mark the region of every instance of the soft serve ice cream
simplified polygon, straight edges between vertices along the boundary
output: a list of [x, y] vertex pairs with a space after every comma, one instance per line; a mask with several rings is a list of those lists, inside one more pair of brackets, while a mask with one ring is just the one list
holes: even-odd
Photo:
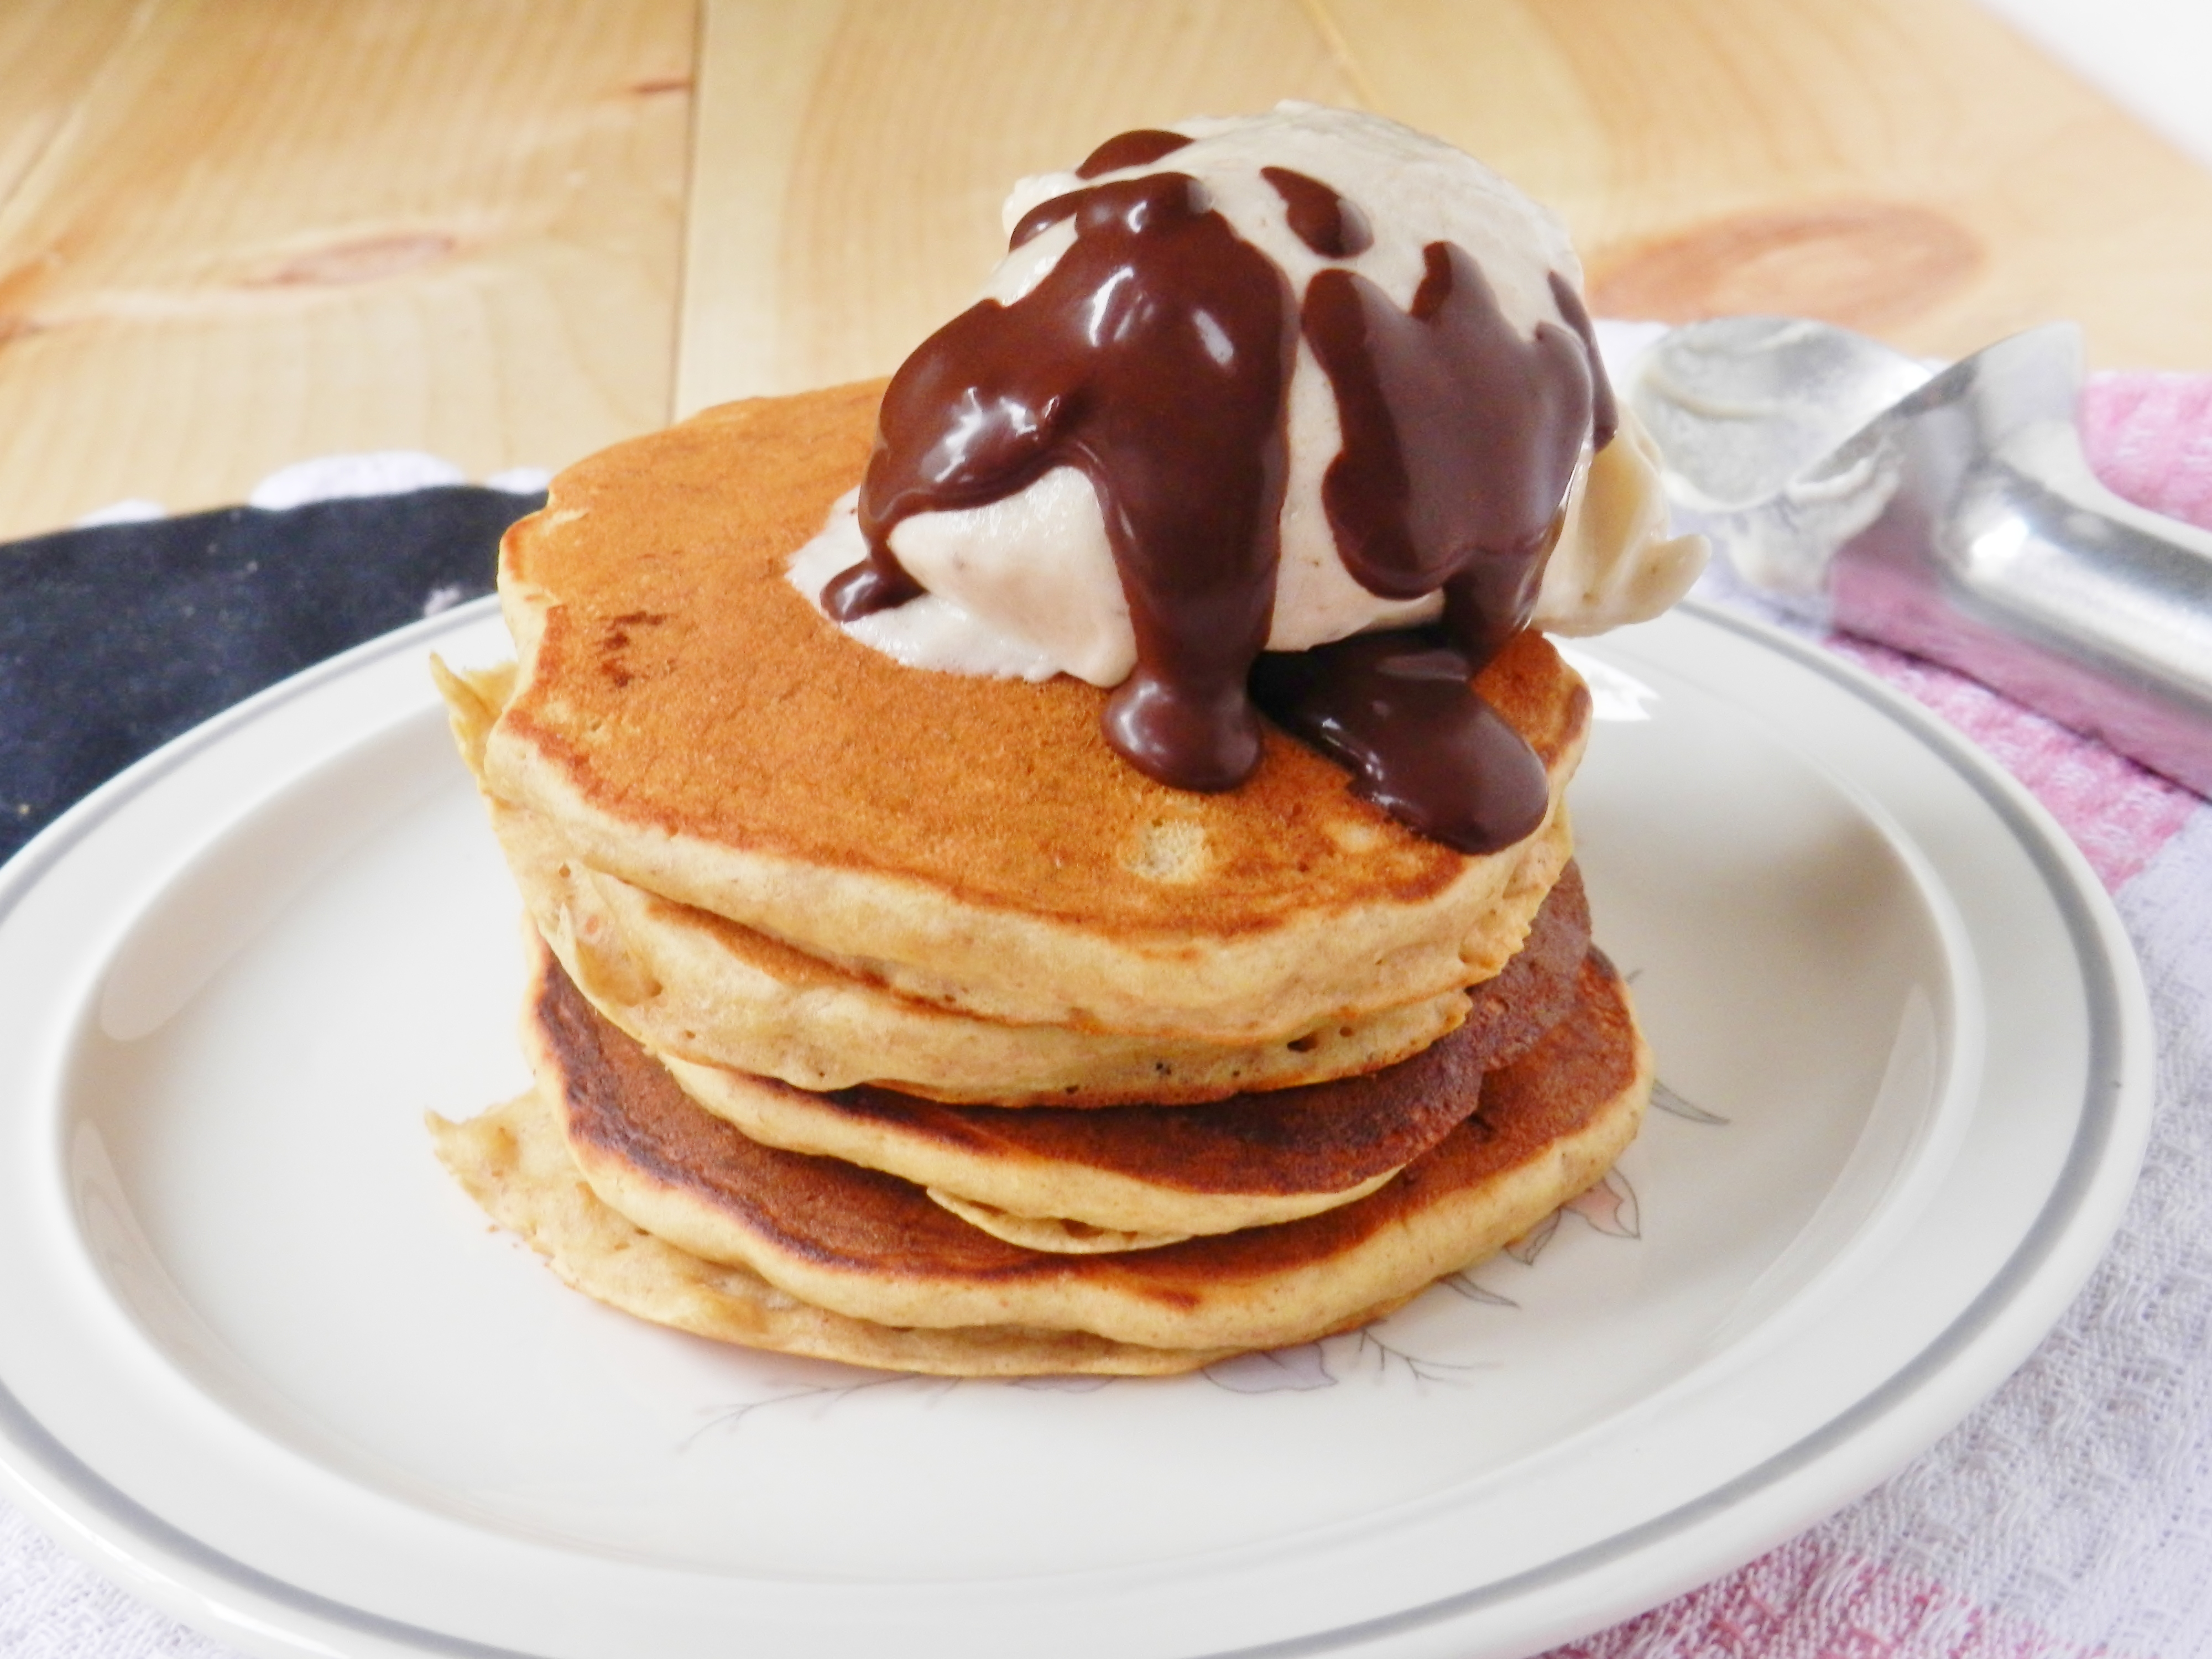
[[866, 479], [794, 563], [793, 578], [860, 638], [916, 666], [1041, 678], [1061, 672], [1110, 689], [1105, 735], [1138, 768], [1179, 787], [1232, 787], [1256, 763], [1259, 730], [1248, 689], [1283, 723], [1346, 761], [1370, 797], [1438, 838], [1477, 851], [1528, 834], [1543, 797], [1533, 757], [1466, 687], [1471, 673], [1522, 626], [1580, 634], [1656, 614], [1681, 593], [1702, 561], [1701, 544], [1667, 538], [1656, 472], [1639, 433], [1622, 433], [1579, 295], [1580, 268], [1557, 221], [1460, 151], [1382, 118], [1288, 104], [1267, 115], [1122, 134], [1071, 172], [1023, 180], [1005, 208], [1012, 246], [975, 304], [921, 346], [890, 386]]

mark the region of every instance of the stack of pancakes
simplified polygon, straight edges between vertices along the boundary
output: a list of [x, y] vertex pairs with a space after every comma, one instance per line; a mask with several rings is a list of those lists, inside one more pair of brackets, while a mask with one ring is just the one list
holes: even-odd
[[513, 670], [441, 678], [534, 927], [535, 971], [524, 1023], [537, 1088], [468, 1124], [434, 1123], [443, 1159], [482, 1205], [586, 1293], [650, 1319], [750, 1346], [946, 1375], [1175, 1371], [1358, 1326], [1508, 1242], [1600, 1177], [1636, 1130], [1650, 1068], [1618, 976], [1594, 949], [1561, 795], [1587, 734], [1588, 694], [1540, 635], [1516, 639], [1477, 684], [1546, 763], [1552, 810], [1528, 841], [1478, 857], [1428, 841], [1353, 794], [1340, 768], [1274, 731], [1249, 781], [1222, 795], [1179, 793], [1134, 772], [1098, 736], [1102, 691], [1065, 677], [1038, 684], [909, 670], [842, 635], [785, 580], [785, 566], [866, 464], [881, 383], [728, 406], [582, 462], [506, 540], [500, 585], [519, 659]]

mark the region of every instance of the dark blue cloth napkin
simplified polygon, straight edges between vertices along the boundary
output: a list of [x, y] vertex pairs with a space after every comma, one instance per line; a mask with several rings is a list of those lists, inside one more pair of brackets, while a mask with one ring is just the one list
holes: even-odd
[[142, 523], [71, 530], [0, 545], [0, 859], [5, 859], [76, 799], [137, 758], [246, 696], [352, 645], [491, 589], [498, 539], [508, 523], [542, 505], [543, 498], [474, 487], [450, 487], [316, 503], [281, 511], [240, 507]]

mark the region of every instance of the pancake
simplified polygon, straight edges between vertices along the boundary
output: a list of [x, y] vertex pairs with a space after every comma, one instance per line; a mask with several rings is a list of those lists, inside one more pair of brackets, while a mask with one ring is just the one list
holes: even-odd
[[1310, 1340], [1401, 1302], [1435, 1279], [1492, 1252], [1597, 1179], [1633, 1134], [1650, 1086], [1650, 1064], [1616, 974], [1594, 951], [1581, 968], [1578, 1006], [1515, 1064], [1486, 1076], [1475, 1112], [1369, 1197], [1303, 1219], [1124, 1254], [1079, 1255], [1024, 1249], [968, 1225], [908, 1182], [842, 1162], [763, 1146], [696, 1105], [647, 1052], [574, 996], [546, 1000], [532, 1027], [541, 1090], [561, 1106], [570, 1156], [602, 1203], [659, 1239], [703, 1260], [744, 1266], [799, 1301], [872, 1323], [931, 1329], [978, 1326], [1079, 1332], [1149, 1348], [1265, 1348]]
[[1405, 1061], [1371, 1073], [1199, 1106], [1109, 1111], [947, 1106], [869, 1086], [817, 1095], [765, 1079], [658, 1056], [691, 1099], [759, 1143], [830, 1158], [900, 1176], [982, 1229], [1037, 1249], [1101, 1250], [1281, 1223], [1358, 1200], [1437, 1143], [1475, 1108], [1483, 1074], [1518, 1059], [1576, 1006], [1590, 930], [1579, 874], [1571, 865], [1540, 912], [1528, 944], [1501, 974], [1474, 989], [1471, 1016], [1452, 1034]]
[[428, 1119], [439, 1158], [462, 1188], [495, 1222], [538, 1250], [564, 1284], [627, 1314], [719, 1341], [872, 1368], [944, 1376], [997, 1377], [1063, 1374], [1146, 1376], [1182, 1373], [1231, 1356], [1235, 1350], [1164, 1350], [1115, 1342], [1082, 1333], [1009, 1328], [901, 1328], [858, 1320], [813, 1306], [780, 1291], [747, 1267], [707, 1261], [652, 1236], [606, 1206], [578, 1175], [562, 1133], [559, 1103], [542, 1089], [536, 1089], [464, 1123]]
[[[1329, 1021], [1407, 1007], [1489, 977], [1517, 950], [1547, 882], [1529, 880], [1533, 844], [1470, 857], [1420, 836], [1356, 795], [1340, 767], [1272, 728], [1256, 772], [1234, 792], [1195, 795], [1158, 784], [1128, 767], [1099, 738], [1103, 692], [1065, 677], [1041, 684], [938, 674], [903, 667], [836, 630], [784, 580], [783, 565], [862, 471], [881, 384], [730, 404], [588, 459], [556, 478], [548, 507], [509, 531], [500, 580], [520, 674], [483, 747], [484, 779], [494, 798], [544, 817], [586, 865], [665, 900], [716, 915], [913, 1000], [994, 1021], [1228, 1044], [1286, 1043]], [[1588, 694], [1540, 635], [1522, 634], [1483, 671], [1477, 687], [1545, 763], [1553, 817], [1588, 732]]]
[[[933, 1186], [923, 1189], [933, 1202], [993, 1237], [1027, 1249], [1070, 1255], [1111, 1254], [1158, 1248], [1182, 1242], [1194, 1235], [1185, 1231], [1143, 1231], [1103, 1228], [1069, 1217], [1020, 1215]], [[1380, 1185], [1387, 1175], [1364, 1184], [1355, 1197]]]
[[[653, 895], [563, 852], [541, 823], [494, 803], [493, 825], [532, 917], [565, 967], [605, 1014], [657, 1051], [823, 1091], [873, 1083], [934, 1100], [1012, 1106], [1193, 1103], [1360, 1073], [1404, 1059], [1451, 1031], [1463, 1016], [1467, 998], [1456, 988], [1399, 1007], [1323, 1021], [1283, 1041], [1230, 1044], [1009, 1023], [969, 1015], [908, 998], [742, 925]], [[1557, 848], [1547, 837], [1529, 884], [1550, 876]]]
[[[1225, 1044], [990, 1021], [913, 1000], [720, 915], [662, 898], [588, 864], [543, 816], [486, 795], [492, 826], [533, 921], [569, 976], [603, 1013], [659, 1054], [773, 1079], [816, 1092], [874, 1083], [933, 1100], [1009, 1106], [1188, 1103], [1356, 1075], [1407, 1059], [1454, 1029], [1465, 1014], [1466, 998], [1453, 989], [1407, 1006], [1325, 1020], [1287, 1039], [1259, 1044]], [[483, 741], [512, 690], [512, 668], [459, 675], [434, 663], [459, 746], [480, 778]], [[1565, 810], [1524, 846], [1502, 903], [1516, 916], [1541, 898], [1572, 848]]]

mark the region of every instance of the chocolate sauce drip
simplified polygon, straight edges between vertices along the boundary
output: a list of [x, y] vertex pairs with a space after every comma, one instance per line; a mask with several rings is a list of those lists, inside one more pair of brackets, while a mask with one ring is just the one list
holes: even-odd
[[1075, 170], [1078, 177], [1087, 179], [1097, 178], [1107, 173], [1150, 164], [1191, 143], [1191, 138], [1166, 130], [1139, 129], [1123, 132], [1101, 143]]
[[1561, 315], [1582, 341], [1590, 368], [1593, 383], [1592, 448], [1601, 451], [1611, 442], [1618, 429], [1618, 412], [1614, 392], [1605, 370], [1589, 312], [1578, 290], [1556, 270], [1548, 274], [1550, 292]]
[[1267, 653], [1255, 664], [1250, 687], [1261, 708], [1279, 724], [1345, 765], [1355, 777], [1354, 792], [1432, 839], [1468, 854], [1484, 854], [1518, 842], [1540, 827], [1549, 803], [1543, 764], [1523, 739], [1471, 688], [1474, 665], [1440, 627], [1358, 635], [1301, 653]]
[[[1103, 143], [1075, 169], [1077, 177], [1090, 179], [1114, 171], [1150, 164], [1193, 143], [1189, 137], [1165, 130], [1139, 129], [1121, 133]], [[1062, 193], [1035, 206], [1018, 221], [1009, 239], [1009, 250], [1019, 247], [1045, 229], [1069, 216], [1085, 192], [1079, 190]]]
[[[1541, 323], [1525, 342], [1502, 313], [1479, 265], [1455, 244], [1426, 246], [1424, 276], [1406, 313], [1370, 281], [1350, 270], [1323, 270], [1309, 283], [1301, 315], [1304, 334], [1333, 384], [1343, 435], [1341, 450], [1323, 477], [1322, 497], [1341, 559], [1354, 580], [1386, 599], [1411, 599], [1442, 589], [1446, 600], [1441, 636], [1421, 644], [1356, 640], [1328, 648], [1277, 717], [1353, 768], [1364, 793], [1406, 821], [1465, 852], [1491, 851], [1534, 829], [1544, 809], [1543, 769], [1527, 744], [1477, 697], [1467, 683], [1530, 617], [1603, 378], [1591, 349], [1577, 332]], [[1270, 664], [1265, 702], [1273, 714], [1287, 680]]]
[[1285, 203], [1287, 225], [1314, 253], [1326, 258], [1346, 258], [1357, 256], [1372, 244], [1371, 232], [1364, 213], [1328, 185], [1311, 177], [1287, 168], [1266, 166], [1261, 173]]
[[1069, 217], [1073, 212], [1085, 191], [1078, 190], [1051, 198], [1034, 207], [1018, 222], [1009, 238], [1009, 251], [1019, 247], [1048, 228]]
[[[1521, 570], [1539, 566], [1591, 425], [1592, 376], [1587, 352], [1571, 331], [1545, 323], [1525, 342], [1500, 311], [1482, 271], [1462, 248], [1438, 241], [1425, 249], [1425, 276], [1407, 313], [1401, 312], [1373, 282], [1349, 270], [1322, 270], [1309, 283], [1303, 307], [1303, 331], [1334, 386], [1343, 447], [1323, 477], [1322, 500], [1346, 570], [1368, 590], [1392, 599], [1414, 599], [1468, 577], [1483, 606], [1534, 592]], [[1504, 633], [1527, 624], [1522, 613]]]
[[974, 506], [1013, 494], [1054, 466], [1074, 465], [1093, 483], [1131, 611], [1138, 666], [1109, 699], [1103, 722], [1109, 743], [1143, 772], [1178, 787], [1218, 791], [1240, 782], [1258, 762], [1260, 727], [1244, 684], [1272, 621], [1286, 460], [1283, 409], [1297, 337], [1293, 302], [1277, 266], [1199, 202], [1188, 176], [1167, 172], [1089, 188], [1073, 206], [1078, 239], [1037, 287], [1010, 307], [983, 301], [931, 337], [902, 367], [886, 393], [859, 508], [870, 556], [824, 589], [824, 607], [842, 622], [902, 603], [919, 590], [888, 546], [896, 523], [915, 513]]
[[872, 543], [870, 556], [843, 571], [825, 584], [819, 599], [824, 611], [841, 623], [848, 623], [885, 610], [894, 609], [922, 596], [926, 591], [885, 547], [878, 553]]

